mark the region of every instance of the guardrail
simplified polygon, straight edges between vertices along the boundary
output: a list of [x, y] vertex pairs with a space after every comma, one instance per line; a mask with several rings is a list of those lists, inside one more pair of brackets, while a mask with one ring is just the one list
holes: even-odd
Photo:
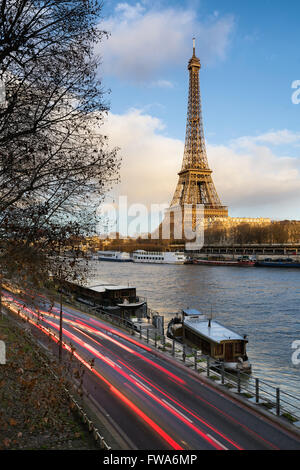
[[176, 359], [203, 375], [246, 398], [253, 403], [258, 405], [278, 416], [285, 418], [291, 423], [300, 423], [300, 398], [282, 390], [280, 387], [275, 387], [263, 380], [254, 377], [250, 374], [245, 373], [239, 370], [235, 372], [228, 372], [224, 367], [224, 363], [218, 363], [208, 356], [203, 354], [198, 350], [190, 348], [183, 344], [175, 340], [171, 340], [163, 335], [159, 337], [155, 331], [152, 338], [148, 329], [145, 336], [140, 329], [139, 337], [162, 351], [167, 352]]
[[[282, 390], [280, 387], [275, 387], [265, 381], [248, 374], [241, 371], [233, 372], [228, 372], [221, 363], [218, 364], [208, 356], [201, 353], [201, 351], [191, 348], [175, 340], [171, 340], [164, 335], [159, 334], [154, 330], [150, 331], [147, 327], [145, 332], [140, 324], [137, 322], [134, 330], [127, 320], [121, 318], [115, 315], [106, 313], [98, 308], [96, 313], [94, 308], [93, 310], [97, 316], [109, 321], [117, 326], [121, 326], [127, 329], [132, 335], [136, 334], [142, 340], [158, 349], [169, 354], [176, 359], [203, 375], [244, 397], [253, 403], [258, 405], [272, 413], [285, 418], [291, 423], [300, 423], [300, 398]], [[92, 309], [87, 307], [87, 313], [91, 313]]]
[[[193, 367], [194, 370], [203, 375], [244, 397], [253, 403], [272, 413], [287, 419], [292, 424], [296, 423], [300, 425], [300, 398], [285, 391], [249, 374], [240, 371], [234, 372], [226, 372], [221, 362], [218, 364], [208, 356], [201, 353], [201, 351], [191, 348], [175, 340], [171, 340], [164, 335], [157, 333], [157, 330], [146, 328], [146, 332], [143, 331], [143, 327], [137, 322], [133, 323], [116, 315], [108, 313], [100, 308], [91, 307], [85, 304], [79, 303], [81, 309], [87, 313], [92, 313], [113, 324], [124, 328], [133, 335], [138, 335], [140, 339], [160, 350], [167, 353], [188, 367]], [[151, 318], [153, 313], [158, 313], [151, 311]], [[148, 321], [150, 324], [150, 317]]]

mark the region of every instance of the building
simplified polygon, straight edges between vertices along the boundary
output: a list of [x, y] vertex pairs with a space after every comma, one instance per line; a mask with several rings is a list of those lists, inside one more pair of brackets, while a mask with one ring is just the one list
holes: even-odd
[[194, 220], [193, 206], [200, 205], [204, 205], [204, 219], [211, 221], [219, 217], [224, 218], [228, 217], [228, 208], [221, 203], [212, 178], [212, 171], [209, 166], [206, 151], [202, 115], [199, 73], [201, 67], [200, 60], [196, 57], [195, 50], [195, 39], [193, 39], [193, 55], [188, 64], [189, 78], [189, 92], [186, 131], [185, 146], [183, 160], [181, 171], [178, 173], [179, 177], [176, 189], [170, 206], [170, 210], [179, 207], [184, 210], [184, 206], [192, 206], [191, 216]]

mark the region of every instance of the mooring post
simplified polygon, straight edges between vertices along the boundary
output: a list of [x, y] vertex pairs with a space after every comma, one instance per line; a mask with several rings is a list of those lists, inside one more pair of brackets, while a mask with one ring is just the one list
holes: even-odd
[[224, 373], [225, 371], [224, 366], [224, 362], [222, 362], [221, 371], [221, 380], [222, 378], [221, 382], [223, 386], [225, 382], [225, 373]]
[[210, 373], [210, 358], [211, 357], [207, 356], [207, 377], [209, 377]]
[[175, 341], [173, 338], [172, 345], [172, 356], [176, 355], [175, 354]]
[[240, 369], [238, 369], [238, 385], [237, 383], [238, 387], [237, 387], [238, 389], [238, 393], [241, 393], [241, 376]]
[[255, 380], [256, 396], [256, 403], [259, 403], [259, 380], [257, 377]]
[[197, 372], [197, 350], [195, 350], [194, 353], [194, 368]]
[[147, 343], [149, 343], [149, 328], [147, 328]]
[[142, 339], [142, 325], [140, 325], [140, 339]]
[[155, 349], [157, 346], [157, 334], [155, 330]]
[[184, 364], [186, 360], [186, 348], [185, 344], [183, 344], [182, 357]]
[[277, 416], [280, 416], [280, 388], [276, 388], [276, 412]]

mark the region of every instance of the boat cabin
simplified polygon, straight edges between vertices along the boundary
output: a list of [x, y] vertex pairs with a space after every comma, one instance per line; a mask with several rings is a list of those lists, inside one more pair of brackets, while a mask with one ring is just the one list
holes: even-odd
[[200, 349], [204, 355], [208, 355], [213, 358], [228, 363], [236, 363], [240, 358], [247, 361], [246, 348], [247, 341], [246, 336], [242, 336], [236, 333], [214, 320], [205, 318], [202, 314], [193, 314], [195, 315], [183, 315], [183, 342], [191, 345]]
[[123, 317], [121, 318], [129, 319], [133, 317], [139, 318], [143, 318], [147, 316], [147, 304], [146, 299], [141, 298], [136, 295], [136, 288], [127, 286], [102, 284], [93, 286], [82, 286], [69, 282], [64, 282], [64, 286], [63, 291], [68, 295], [70, 295], [78, 301], [96, 308], [98, 307], [110, 314]]

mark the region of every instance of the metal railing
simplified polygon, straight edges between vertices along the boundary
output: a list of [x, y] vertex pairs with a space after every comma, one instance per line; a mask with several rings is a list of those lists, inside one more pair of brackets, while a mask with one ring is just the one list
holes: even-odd
[[300, 422], [300, 398], [289, 393], [263, 380], [262, 380], [240, 370], [229, 372], [231, 371], [225, 370], [224, 363], [218, 362], [206, 355], [202, 354], [199, 350], [193, 349], [175, 340], [171, 340], [163, 335], [159, 335], [155, 332], [151, 335], [148, 328], [145, 335], [142, 329], [138, 332], [138, 337], [160, 350], [167, 353], [188, 367], [217, 383], [242, 396], [253, 403], [258, 405], [276, 415], [285, 418], [291, 423]]
[[[218, 363], [210, 357], [201, 353], [201, 351], [191, 348], [175, 340], [171, 340], [162, 334], [158, 334], [157, 330], [151, 329], [142, 325], [137, 322], [132, 322], [117, 315], [111, 314], [99, 308], [95, 309], [84, 305], [84, 309], [87, 313], [93, 313], [103, 319], [108, 321], [113, 324], [124, 328], [133, 335], [135, 334], [142, 340], [160, 350], [170, 355], [182, 363], [215, 382], [242, 396], [263, 409], [267, 410], [272, 413], [287, 419], [291, 423], [300, 422], [300, 398], [270, 384], [264, 380], [254, 377], [250, 374], [241, 371], [231, 372], [225, 370], [223, 363]], [[151, 319], [156, 312], [151, 311]]]

